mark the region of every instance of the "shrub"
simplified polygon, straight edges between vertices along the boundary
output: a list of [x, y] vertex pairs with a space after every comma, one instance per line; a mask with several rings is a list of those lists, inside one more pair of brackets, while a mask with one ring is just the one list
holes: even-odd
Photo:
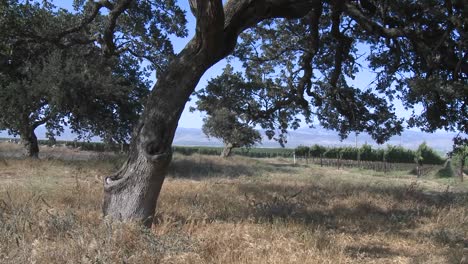
[[428, 146], [427, 146], [426, 142], [423, 142], [418, 148], [416, 152], [416, 156], [420, 157], [422, 159], [422, 163], [425, 164], [434, 164], [439, 165], [444, 164], [445, 160], [444, 158], [440, 157], [440, 155], [436, 153], [433, 149]]

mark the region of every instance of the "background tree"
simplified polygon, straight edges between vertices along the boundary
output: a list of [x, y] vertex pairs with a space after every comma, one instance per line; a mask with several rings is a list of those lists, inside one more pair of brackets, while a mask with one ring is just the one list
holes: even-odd
[[258, 106], [257, 102], [254, 97], [257, 90], [254, 86], [248, 84], [240, 73], [235, 73], [231, 65], [228, 64], [221, 75], [210, 80], [207, 86], [196, 93], [198, 99], [196, 108], [192, 108], [191, 111], [199, 111], [206, 112], [206, 116], [203, 121], [204, 123], [202, 129], [205, 135], [221, 139], [224, 144], [224, 149], [221, 154], [222, 157], [228, 157], [233, 148], [246, 147], [250, 147], [257, 143], [261, 143], [261, 137], [259, 132], [254, 129], [255, 123], [247, 109]]
[[433, 149], [428, 146], [426, 142], [422, 142], [418, 147], [414, 154], [414, 160], [416, 164], [416, 168], [417, 176], [420, 177], [422, 172], [423, 165], [426, 164], [437, 164], [441, 165], [445, 163], [446, 160], [436, 153]]
[[105, 58], [93, 43], [63, 47], [45, 41], [33, 42], [28, 41], [28, 31], [41, 31], [56, 30], [55, 24], [65, 24], [76, 19], [74, 16], [62, 10], [54, 13], [50, 7], [33, 4], [10, 4], [2, 2], [2, 19], [7, 19], [10, 26], [0, 33], [2, 51], [2, 55], [8, 58], [8, 63], [0, 68], [1, 81], [0, 86], [0, 129], [6, 129], [11, 134], [20, 135], [27, 157], [38, 157], [39, 149], [35, 130], [38, 126], [46, 125], [48, 137], [59, 135], [63, 130], [63, 126], [67, 125], [82, 138], [97, 135], [110, 142], [124, 142], [129, 139], [132, 128], [142, 110], [142, 102], [148, 93], [149, 85], [137, 61], [128, 56], [117, 58]]
[[425, 142], [420, 145], [419, 145], [417, 150], [415, 152], [414, 161], [416, 165], [416, 174], [418, 178], [420, 177], [422, 173], [422, 169], [424, 160], [423, 154], [425, 151], [427, 147], [427, 146], [425, 143]]
[[204, 122], [202, 129], [206, 135], [222, 139], [224, 146], [221, 156], [225, 158], [229, 156], [233, 148], [246, 147], [248, 148], [256, 144], [261, 142], [261, 136], [259, 132], [252, 127], [245, 123], [240, 122], [237, 115], [229, 110], [228, 108], [221, 108], [213, 112], [213, 114], [208, 116], [203, 120]]
[[[266, 133], [271, 140], [275, 134], [274, 131], [275, 125], [283, 123], [288, 124], [288, 120], [283, 120], [282, 118], [291, 118], [295, 116], [288, 108], [282, 109], [266, 114], [267, 107], [275, 103], [276, 98], [268, 95], [266, 85], [262, 83], [258, 83], [247, 81], [240, 72], [235, 72], [232, 66], [228, 64], [221, 75], [209, 81], [208, 85], [196, 93], [198, 99], [196, 109], [203, 112], [206, 112], [207, 116], [204, 120], [203, 130], [206, 135], [222, 139], [225, 146], [221, 156], [227, 157], [233, 148], [244, 147], [249, 147], [261, 142], [261, 135], [253, 128], [257, 125], [267, 129]], [[279, 137], [275, 138], [282, 146], [286, 142], [286, 138], [283, 134], [287, 131], [284, 129]]]
[[[395, 95], [405, 100], [409, 91], [415, 88], [418, 80], [437, 80], [441, 87], [451, 87], [456, 90], [466, 86], [466, 77], [468, 73], [466, 31], [466, 6], [462, 0], [452, 1], [441, 0], [421, 1], [370, 1], [275, 0], [259, 1], [245, 0], [227, 1], [224, 7], [221, 0], [188, 0], [197, 22], [194, 36], [179, 54], [169, 57], [165, 66], [158, 74], [158, 79], [146, 103], [144, 112], [136, 128], [127, 160], [120, 171], [105, 179], [103, 213], [118, 219], [138, 219], [150, 226], [155, 210], [155, 206], [171, 157], [171, 146], [180, 116], [186, 103], [204, 72], [210, 67], [233, 52], [239, 34], [257, 25], [270, 27], [272, 32], [296, 31], [280, 18], [290, 21], [301, 29], [302, 34], [293, 37], [296, 41], [303, 40], [305, 45], [293, 63], [302, 66], [294, 71], [286, 68], [284, 76], [262, 78], [256, 75], [261, 82], [271, 80], [279, 89], [272, 93], [283, 99], [266, 111], [273, 112], [282, 105], [293, 105], [292, 109], [308, 110], [305, 103], [309, 103], [311, 113], [315, 113], [315, 108], [323, 108], [317, 115], [321, 122], [345, 135], [349, 131], [368, 131], [380, 142], [401, 130], [402, 121], [395, 117], [389, 102]], [[174, 1], [109, 0], [96, 2], [88, 0], [83, 8], [82, 1], [76, 1], [78, 8], [83, 14], [81, 23], [65, 32], [93, 23], [102, 9], [108, 9], [103, 19], [101, 46], [106, 54], [118, 53], [120, 36], [127, 33], [119, 25], [132, 20], [148, 25], [154, 20], [156, 28], [162, 23], [173, 25], [171, 20], [157, 15], [177, 10]], [[374, 89], [362, 90], [351, 88], [346, 79], [359, 69], [355, 55], [357, 44], [369, 44], [371, 51], [369, 57], [371, 68], [379, 73]], [[148, 18], [139, 15], [144, 4], [154, 16]], [[464, 122], [458, 118], [452, 120], [454, 124]], [[262, 46], [274, 46], [275, 42], [271, 41]], [[317, 69], [321, 69], [321, 75], [314, 76]], [[274, 66], [272, 70], [281, 72], [281, 68]], [[260, 64], [260, 72], [268, 72]]]
[[454, 158], [455, 162], [454, 163], [459, 166], [458, 167], [458, 174], [461, 182], [465, 181], [464, 180], [465, 166], [468, 159], [468, 139], [464, 138], [459, 135], [458, 136], [454, 138], [454, 144], [453, 149], [449, 155]]

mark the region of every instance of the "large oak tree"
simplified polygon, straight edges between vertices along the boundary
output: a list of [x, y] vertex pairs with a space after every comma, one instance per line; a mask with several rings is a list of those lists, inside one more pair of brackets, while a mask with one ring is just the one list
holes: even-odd
[[[167, 57], [157, 75], [157, 81], [146, 103], [145, 109], [134, 131], [128, 159], [117, 173], [105, 178], [103, 213], [120, 220], [138, 220], [151, 225], [157, 199], [172, 157], [171, 146], [181, 113], [200, 78], [207, 69], [233, 52], [240, 34], [250, 29], [260, 31], [253, 36], [262, 36], [251, 44], [275, 47], [275, 41], [261, 41], [273, 33], [290, 32], [290, 43], [295, 58], [289, 62], [274, 62], [272, 71], [285, 66], [278, 79], [276, 95], [285, 98], [265, 111], [265, 115], [289, 104], [317, 115], [320, 121], [329, 128], [338, 130], [344, 135], [349, 131], [369, 131], [378, 140], [383, 141], [393, 134], [401, 132], [402, 125], [387, 105], [393, 97], [399, 97], [410, 106], [421, 102], [424, 107], [422, 115], [414, 115], [411, 124], [425, 127], [429, 130], [439, 128], [457, 129], [467, 133], [466, 116], [468, 65], [467, 45], [468, 5], [462, 0], [395, 1], [351, 0], [229, 0], [225, 4], [220, 0], [189, 0], [191, 10], [196, 19], [196, 33], [179, 54]], [[84, 5], [82, 22], [62, 33], [71, 32], [93, 22], [101, 9], [107, 9], [99, 42], [106, 55], [133, 49], [132, 40], [142, 40], [123, 27], [130, 20], [134, 20], [141, 30], [155, 28], [178, 33], [177, 26], [166, 27], [179, 19], [180, 11], [174, 1], [150, 0], [145, 1], [129, 0], [90, 0]], [[356, 62], [356, 46], [361, 43], [369, 45], [371, 51], [367, 58], [371, 68], [378, 72], [374, 88], [365, 91], [349, 86], [346, 80], [361, 68]], [[249, 64], [260, 73], [265, 72], [265, 64]], [[170, 19], [167, 14], [176, 14], [175, 19]], [[129, 43], [120, 41], [127, 36]], [[164, 39], [166, 34], [155, 34]], [[85, 1], [76, 1], [78, 7]], [[286, 58], [292, 54], [286, 49]], [[242, 39], [241, 43], [248, 43], [248, 39]]]
[[[228, 1], [223, 7], [221, 1], [190, 1], [193, 13], [197, 19], [196, 34], [183, 50], [170, 62], [165, 72], [159, 76], [135, 134], [129, 158], [118, 173], [106, 179], [105, 190], [104, 213], [120, 219], [140, 219], [150, 224], [155, 209], [155, 205], [171, 156], [170, 148], [179, 117], [189, 97], [202, 74], [212, 65], [234, 51], [239, 33], [264, 21], [274, 18], [299, 19], [308, 28], [302, 36], [310, 40], [301, 57], [302, 69], [296, 73], [300, 80], [284, 90], [285, 104], [304, 103], [301, 96], [308, 91], [314, 99], [313, 104], [320, 100], [326, 105], [331, 101], [336, 101], [329, 110], [336, 110], [334, 120], [348, 119], [355, 129], [355, 123], [349, 109], [357, 107], [361, 116], [367, 117], [362, 125], [384, 139], [399, 129], [399, 122], [387, 122], [378, 115], [380, 100], [369, 91], [360, 93], [347, 87], [343, 72], [355, 44], [353, 37], [372, 44], [371, 64], [377, 69], [382, 69], [378, 81], [377, 91], [390, 94], [397, 88], [404, 94], [413, 90], [411, 79], [421, 80], [434, 79], [445, 85], [460, 84], [465, 87], [468, 70], [466, 60], [466, 26], [464, 5], [460, 2], [432, 1], [421, 3], [398, 1], [374, 3], [370, 1], [299, 1], [290, 0], [250, 1]], [[310, 83], [314, 58], [318, 58], [319, 67], [328, 68], [330, 72], [321, 85], [328, 87], [326, 95], [314, 97]], [[318, 23], [328, 23], [328, 31], [325, 40], [334, 44], [321, 49], [321, 38], [327, 32]], [[361, 98], [376, 103], [367, 108], [368, 104], [358, 103]], [[392, 85], [392, 79], [401, 81], [395, 89]], [[334, 125], [341, 122], [328, 122], [331, 128], [342, 128]], [[448, 122], [457, 123], [461, 120], [456, 119]]]

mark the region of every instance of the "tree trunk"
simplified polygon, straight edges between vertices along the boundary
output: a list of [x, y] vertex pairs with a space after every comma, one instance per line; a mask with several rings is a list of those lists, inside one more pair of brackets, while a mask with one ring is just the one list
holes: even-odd
[[220, 157], [225, 158], [229, 157], [233, 148], [234, 148], [233, 144], [229, 143], [228, 143], [226, 144], [225, 145], [223, 151], [221, 153]]
[[459, 177], [461, 182], [465, 181], [464, 180], [464, 171], [465, 161], [466, 157], [462, 155], [460, 155], [460, 160]]
[[145, 106], [145, 111], [134, 131], [127, 160], [119, 171], [115, 174], [104, 179], [104, 189], [103, 214], [112, 218], [124, 221], [131, 220], [142, 222], [145, 226], [150, 227], [153, 221], [157, 200], [172, 157], [172, 144], [178, 121], [188, 99], [202, 75], [216, 60], [212, 57], [214, 53], [199, 49], [192, 40], [186, 49], [171, 62], [166, 71], [159, 78], [149, 97]]
[[23, 146], [24, 150], [24, 156], [31, 158], [38, 158], [39, 154], [39, 150], [37, 137], [35, 134], [33, 129], [24, 129], [20, 134], [21, 142]]

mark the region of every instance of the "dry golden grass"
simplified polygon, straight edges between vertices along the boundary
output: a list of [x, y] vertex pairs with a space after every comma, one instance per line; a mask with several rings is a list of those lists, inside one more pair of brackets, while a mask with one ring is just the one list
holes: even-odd
[[[78, 160], [85, 161], [93, 159], [94, 160], [100, 160], [104, 159], [115, 158], [115, 154], [111, 152], [101, 152], [83, 151], [78, 148], [75, 148], [63, 145], [52, 146], [40, 145], [40, 149], [39, 156], [42, 159], [57, 159], [70, 160]], [[0, 141], [0, 163], [2, 158], [21, 158], [24, 154], [24, 147], [20, 144], [11, 143], [4, 141]]]
[[100, 178], [114, 171], [120, 165], [120, 160], [78, 161], [42, 160], [37, 161], [8, 159], [0, 162], [0, 263], [459, 263], [462, 257], [463, 242], [468, 236], [468, 187], [451, 181], [426, 178], [416, 182], [415, 177], [401, 172], [387, 175], [368, 171], [331, 169], [312, 166], [292, 166], [285, 160], [258, 160], [236, 157], [227, 160], [195, 155], [191, 157], [175, 156], [170, 174], [163, 187], [154, 226], [150, 231], [133, 224], [113, 223], [101, 217], [100, 206], [102, 191]]

